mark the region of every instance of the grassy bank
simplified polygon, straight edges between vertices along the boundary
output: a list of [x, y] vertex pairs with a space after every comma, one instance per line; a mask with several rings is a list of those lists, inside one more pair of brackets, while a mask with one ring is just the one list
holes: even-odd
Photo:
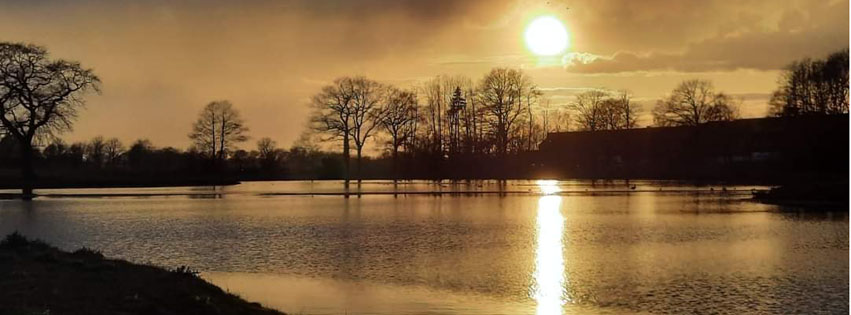
[[68, 253], [36, 240], [29, 240], [14, 232], [0, 242], [0, 314], [208, 314], [283, 314], [266, 308], [256, 303], [250, 303], [211, 284], [198, 277], [196, 273], [184, 267], [173, 270], [105, 258], [98, 252], [84, 248]]

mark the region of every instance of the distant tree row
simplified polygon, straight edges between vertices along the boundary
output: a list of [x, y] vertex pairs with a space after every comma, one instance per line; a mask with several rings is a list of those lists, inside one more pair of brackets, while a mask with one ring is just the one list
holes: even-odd
[[353, 148], [355, 156], [355, 170], [360, 169], [359, 165], [365, 145], [373, 138], [386, 139], [383, 146], [397, 164], [400, 155], [421, 160], [444, 161], [488, 157], [501, 158], [535, 150], [548, 132], [569, 130], [572, 113], [576, 113], [575, 121], [582, 129], [593, 130], [635, 128], [637, 108], [626, 91], [615, 93], [594, 91], [582, 94], [572, 106], [560, 105], [553, 106], [527, 74], [517, 69], [495, 68], [477, 82], [462, 76], [438, 76], [420, 85], [405, 90], [363, 77], [343, 77], [324, 87], [311, 99], [311, 129], [323, 140], [333, 141], [341, 146], [346, 169]]
[[485, 155], [503, 156], [533, 149], [546, 133], [541, 124], [541, 93], [528, 76], [520, 70], [499, 68], [491, 71], [476, 84], [464, 77], [439, 76], [418, 87], [405, 90], [363, 77], [343, 77], [324, 87], [312, 98], [311, 128], [324, 140], [336, 141], [342, 148], [345, 168], [348, 169], [352, 146], [354, 150], [356, 169], [360, 172], [364, 148], [371, 139], [380, 136], [387, 139], [385, 146], [395, 161], [402, 151], [409, 156], [438, 160]]
[[[501, 68], [495, 68], [476, 83], [466, 77], [439, 76], [421, 85], [408, 89], [402, 89], [362, 77], [343, 77], [324, 87], [311, 99], [311, 129], [324, 140], [332, 141], [340, 145], [347, 170], [352, 148], [355, 152], [355, 170], [360, 169], [359, 165], [365, 145], [374, 137], [387, 139], [384, 147], [395, 162], [401, 154], [407, 158], [428, 159], [443, 161], [488, 157], [502, 158], [535, 150], [548, 133], [571, 130], [589, 131], [631, 129], [637, 127], [639, 105], [633, 102], [630, 92], [593, 89], [579, 94], [569, 103], [552, 106], [550, 101], [522, 70]], [[696, 125], [713, 121], [728, 121], [738, 118], [737, 102], [727, 94], [716, 92], [711, 82], [702, 80], [689, 80], [683, 82], [666, 97], [658, 102], [652, 111], [655, 126], [675, 126]]]
[[[278, 147], [276, 142], [268, 138], [261, 138], [256, 143], [256, 148], [251, 150], [235, 149], [228, 151], [225, 159], [221, 160], [193, 147], [183, 150], [171, 147], [156, 148], [148, 139], [138, 139], [127, 147], [119, 139], [98, 136], [87, 141], [68, 144], [59, 138], [51, 139], [40, 151], [37, 147], [33, 151], [33, 162], [41, 169], [49, 170], [52, 175], [63, 174], [77, 176], [82, 180], [88, 177], [131, 176], [151, 177], [158, 176], [193, 176], [198, 177], [223, 176], [247, 179], [281, 179], [286, 178], [305, 179], [338, 178], [342, 175], [340, 154], [319, 151], [318, 148], [302, 140], [287, 150]], [[0, 137], [0, 164], [19, 161], [21, 157], [18, 141], [12, 136]]]

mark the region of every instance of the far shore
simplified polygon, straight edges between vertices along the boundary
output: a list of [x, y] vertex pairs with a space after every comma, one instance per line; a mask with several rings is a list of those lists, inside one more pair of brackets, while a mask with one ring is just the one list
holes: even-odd
[[[229, 176], [222, 178], [199, 177], [191, 178], [161, 177], [140, 179], [130, 178], [78, 179], [71, 178], [55, 179], [46, 178], [38, 180], [34, 185], [34, 189], [95, 188], [146, 188], [169, 187], [206, 186], [231, 186], [246, 182], [279, 181], [342, 181], [344, 178], [278, 178], [274, 177], [266, 178], [245, 178], [234, 176]], [[556, 180], [595, 181], [602, 185], [612, 182], [655, 181], [678, 183], [700, 186], [762, 185], [767, 186], [779, 186], [783, 183], [774, 180], [706, 178], [595, 178], [575, 177], [577, 178], [560, 178]], [[396, 179], [388, 177], [364, 177], [362, 181], [393, 181], [406, 182], [415, 181], [472, 182], [479, 181], [555, 179], [544, 176], [531, 178], [525, 177], [491, 178], [486, 177], [480, 178], [400, 178]], [[10, 190], [21, 189], [22, 185], [18, 178], [0, 178], [0, 190]], [[351, 183], [356, 183], [358, 179], [350, 179]]]
[[[848, 210], [848, 182], [829, 180], [815, 182], [805, 181], [801, 183], [783, 184], [770, 181], [730, 181], [698, 179], [605, 179], [573, 178], [567, 180], [598, 181], [602, 187], [612, 182], [658, 181], [699, 186], [717, 186], [723, 188], [712, 191], [721, 194], [751, 194], [755, 202], [813, 210], [831, 211], [836, 210]], [[160, 180], [101, 180], [77, 181], [63, 180], [59, 181], [51, 180], [39, 182], [35, 189], [75, 189], [98, 188], [135, 188], [231, 186], [246, 182], [273, 181], [339, 181], [343, 179], [241, 179], [197, 178], [183, 179], [173, 178]], [[348, 195], [352, 196], [383, 195], [484, 195], [495, 194], [506, 195], [529, 194], [530, 190], [522, 189], [488, 190], [457, 190], [433, 192], [429, 191], [357, 191], [356, 180], [352, 180], [351, 192], [274, 192], [260, 194], [266, 196], [299, 196], [303, 195], [314, 196]], [[54, 193], [40, 194], [36, 191], [36, 197], [122, 197], [145, 196], [195, 196], [202, 197], [216, 194], [215, 192], [169, 193], [139, 193], [111, 194], [107, 193], [75, 194]], [[20, 184], [14, 181], [0, 183], [0, 189], [14, 191], [0, 194], [0, 199], [21, 199], [23, 195], [13, 190], [20, 189]], [[625, 186], [622, 190], [613, 190], [590, 192], [584, 192], [589, 194], [653, 192], [653, 190]], [[773, 186], [770, 190], [761, 191], [727, 190], [723, 186], [754, 185]], [[443, 179], [442, 182], [466, 182], [502, 180], [535, 180], [526, 178], [514, 179]], [[435, 181], [435, 179], [399, 179], [402, 183], [412, 181]], [[393, 178], [369, 178], [364, 181], [393, 181]], [[584, 194], [580, 191], [560, 192], [564, 195]], [[691, 192], [696, 190], [665, 190], [669, 193], [680, 192]]]

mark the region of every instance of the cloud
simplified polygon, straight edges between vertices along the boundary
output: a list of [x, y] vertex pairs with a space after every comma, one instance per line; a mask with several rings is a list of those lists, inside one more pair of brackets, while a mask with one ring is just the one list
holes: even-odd
[[805, 57], [821, 58], [834, 51], [848, 47], [848, 1], [827, 2], [814, 2], [805, 10], [798, 8], [787, 9], [772, 28], [752, 28], [748, 27], [732, 28], [723, 33], [692, 42], [675, 52], [652, 50], [645, 52], [620, 51], [609, 56], [584, 53], [576, 53], [586, 57], [582, 59], [572, 58], [565, 65], [568, 71], [579, 73], [614, 73], [634, 71], [672, 71], [691, 72], [730, 71], [740, 69], [771, 70], [781, 69], [790, 62]]

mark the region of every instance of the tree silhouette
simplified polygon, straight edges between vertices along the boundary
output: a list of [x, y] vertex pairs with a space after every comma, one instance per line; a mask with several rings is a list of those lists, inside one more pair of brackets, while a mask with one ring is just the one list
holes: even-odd
[[223, 162], [234, 143], [246, 141], [248, 137], [246, 134], [248, 130], [238, 112], [229, 101], [214, 101], [205, 106], [202, 110], [197, 121], [194, 123], [192, 131], [188, 137], [193, 141], [195, 148], [209, 158], [218, 162]]
[[781, 86], [774, 93], [770, 102], [772, 116], [791, 116], [821, 114], [837, 114], [848, 113], [849, 107], [849, 54], [847, 49], [830, 55], [824, 60], [815, 60], [805, 59], [791, 63], [781, 76]]
[[89, 69], [85, 69], [77, 62], [62, 60], [50, 60], [46, 49], [37, 45], [3, 42], [0, 45], [0, 119], [4, 132], [13, 136], [19, 143], [21, 154], [21, 168], [23, 180], [22, 192], [25, 199], [31, 199], [35, 176], [33, 165], [34, 140], [70, 130], [78, 110], [85, 105], [83, 97], [86, 93], [92, 91], [99, 92], [100, 79]]
[[417, 117], [417, 100], [415, 92], [405, 91], [392, 87], [387, 98], [379, 121], [384, 130], [390, 137], [389, 145], [392, 153], [394, 177], [398, 177], [398, 153], [401, 146], [414, 136], [414, 127]]
[[257, 141], [257, 157], [260, 161], [261, 169], [267, 172], [273, 172], [277, 171], [277, 167], [281, 156], [280, 151], [277, 147], [277, 143], [272, 139], [267, 137], [263, 137]]
[[456, 87], [454, 91], [448, 107], [447, 115], [449, 128], [449, 156], [452, 156], [458, 153], [461, 146], [461, 131], [462, 117], [465, 112], [467, 106], [467, 102], [460, 87]]
[[97, 136], [92, 138], [86, 146], [86, 160], [91, 164], [98, 168], [102, 167], [106, 159], [106, 142], [102, 136]]
[[354, 79], [349, 77], [334, 79], [334, 83], [323, 87], [319, 93], [313, 97], [310, 104], [311, 108], [310, 125], [312, 130], [320, 134], [330, 136], [322, 140], [340, 140], [342, 144], [344, 170], [343, 171], [344, 181], [347, 189], [350, 176], [350, 147], [352, 123], [352, 117], [354, 97]]
[[653, 111], [654, 123], [658, 126], [694, 126], [713, 121], [730, 121], [737, 118], [736, 108], [731, 97], [723, 93], [716, 93], [711, 82], [704, 80], [690, 80], [682, 82], [667, 98], [658, 101]]
[[605, 118], [605, 105], [608, 95], [605, 91], [599, 90], [590, 90], [577, 95], [575, 100], [571, 107], [575, 114], [576, 121], [582, 130], [593, 131], [606, 129]]
[[124, 146], [119, 139], [115, 138], [111, 138], [105, 141], [104, 147], [105, 159], [106, 163], [111, 166], [115, 166], [119, 161], [124, 153], [125, 149]]
[[374, 132], [380, 124], [382, 112], [381, 104], [386, 96], [386, 87], [378, 82], [362, 77], [353, 78], [354, 96], [351, 108], [351, 123], [350, 135], [356, 147], [356, 157], [358, 181], [362, 180], [362, 160], [363, 150], [368, 140], [374, 136]]
[[424, 105], [420, 111], [420, 118], [423, 125], [422, 131], [424, 133], [417, 142], [421, 150], [435, 158], [443, 159], [448, 152], [451, 157], [453, 150], [452, 146], [459, 144], [453, 142], [453, 121], [452, 115], [458, 114], [457, 118], [467, 118], [468, 113], [453, 112], [453, 102], [457, 101], [455, 92], [460, 88], [472, 86], [471, 80], [463, 76], [439, 75], [426, 82], [420, 90], [423, 95]]
[[519, 69], [496, 68], [491, 70], [481, 81], [478, 89], [480, 102], [487, 114], [486, 118], [496, 143], [497, 152], [503, 156], [508, 152], [509, 144], [512, 140], [512, 132], [524, 111], [522, 100], [526, 95], [536, 91], [530, 78]]

